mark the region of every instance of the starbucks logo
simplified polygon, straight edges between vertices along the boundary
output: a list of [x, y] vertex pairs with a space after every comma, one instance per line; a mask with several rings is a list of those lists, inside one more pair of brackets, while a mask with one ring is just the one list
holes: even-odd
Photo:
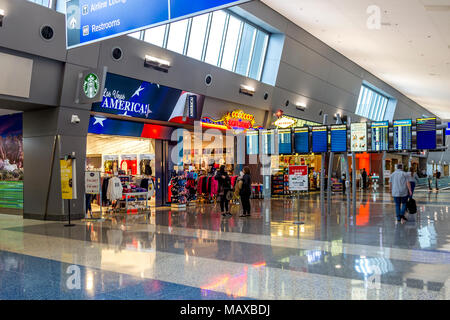
[[95, 97], [97, 94], [99, 90], [99, 80], [97, 75], [93, 73], [90, 73], [85, 77], [83, 86], [83, 90], [86, 96], [87, 97], [91, 99]]

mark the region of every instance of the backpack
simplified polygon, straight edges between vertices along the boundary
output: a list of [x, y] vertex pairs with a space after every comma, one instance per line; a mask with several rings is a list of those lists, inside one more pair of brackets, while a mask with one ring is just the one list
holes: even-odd
[[407, 205], [407, 209], [409, 213], [410, 214], [416, 214], [417, 212], [417, 207], [416, 202], [413, 198], [409, 198], [406, 207]]

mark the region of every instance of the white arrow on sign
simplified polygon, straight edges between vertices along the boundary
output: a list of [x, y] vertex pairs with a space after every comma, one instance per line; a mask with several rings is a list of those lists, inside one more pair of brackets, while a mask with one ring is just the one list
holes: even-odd
[[77, 22], [74, 16], [73, 18], [72, 16], [72, 20], [71, 18], [70, 23], [71, 29], [75, 29], [76, 27]]

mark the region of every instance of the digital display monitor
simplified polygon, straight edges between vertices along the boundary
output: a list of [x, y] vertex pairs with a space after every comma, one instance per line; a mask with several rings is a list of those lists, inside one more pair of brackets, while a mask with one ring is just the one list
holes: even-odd
[[367, 152], [368, 148], [367, 143], [367, 123], [352, 123], [351, 126], [351, 151], [354, 152]]
[[275, 153], [275, 138], [274, 140], [275, 135], [275, 131], [273, 130], [261, 130], [261, 136], [262, 150], [262, 154], [267, 155], [271, 155]]
[[412, 146], [411, 147], [412, 135], [412, 120], [396, 120], [393, 125], [394, 129], [394, 149], [397, 150], [411, 150]]
[[292, 133], [290, 128], [288, 129], [278, 129], [278, 133], [279, 153], [282, 154], [292, 154]]
[[347, 126], [345, 125], [332, 125], [331, 128], [331, 152], [346, 152], [347, 150]]
[[437, 145], [436, 122], [436, 118], [425, 118], [421, 119], [416, 119], [417, 145], [417, 149], [422, 150], [429, 150], [436, 149]]
[[256, 130], [248, 130], [246, 134], [246, 149], [247, 155], [258, 155], [259, 153], [259, 132]]
[[328, 150], [328, 131], [327, 126], [314, 126], [316, 127], [312, 127], [312, 149], [313, 153], [318, 153], [327, 152]]
[[294, 153], [302, 154], [309, 153], [310, 148], [309, 145], [309, 128], [307, 127], [303, 127], [301, 128], [294, 128]]
[[372, 151], [388, 151], [389, 149], [389, 122], [387, 121], [379, 121], [377, 122], [372, 122], [371, 128], [372, 138]]

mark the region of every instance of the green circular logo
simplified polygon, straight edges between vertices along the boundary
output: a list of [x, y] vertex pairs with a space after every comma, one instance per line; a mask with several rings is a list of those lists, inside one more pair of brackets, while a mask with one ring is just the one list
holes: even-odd
[[83, 90], [86, 96], [87, 97], [91, 99], [95, 97], [97, 94], [99, 90], [99, 80], [97, 75], [93, 73], [90, 73], [85, 77], [83, 85]]

